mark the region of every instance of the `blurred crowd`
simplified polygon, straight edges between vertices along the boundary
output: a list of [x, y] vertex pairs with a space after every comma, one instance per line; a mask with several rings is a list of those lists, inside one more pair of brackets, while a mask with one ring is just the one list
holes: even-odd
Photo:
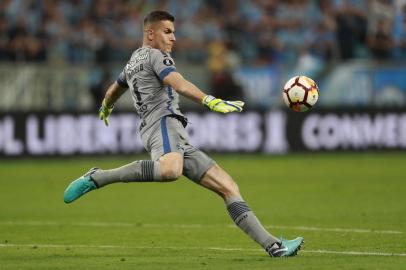
[[254, 65], [281, 63], [288, 65], [312, 64], [323, 65], [334, 60], [345, 60], [355, 58], [396, 59], [406, 59], [406, 0], [223, 0], [0, 0], [0, 61], [31, 61], [53, 63], [73, 63], [88, 64], [126, 61], [131, 53], [142, 41], [142, 20], [149, 11], [157, 9], [167, 10], [175, 16], [177, 41], [174, 53], [177, 59], [183, 59], [201, 64], [206, 63], [210, 70], [214, 71], [237, 66], [241, 64]]

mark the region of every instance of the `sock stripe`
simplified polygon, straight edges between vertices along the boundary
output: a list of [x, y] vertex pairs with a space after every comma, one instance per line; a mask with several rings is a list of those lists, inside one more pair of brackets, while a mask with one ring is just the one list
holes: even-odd
[[247, 204], [243, 201], [239, 201], [241, 202], [234, 202], [227, 206], [227, 209], [231, 217], [234, 221], [243, 213], [251, 211], [251, 210]]
[[141, 181], [148, 182], [154, 181], [153, 177], [154, 167], [154, 161], [141, 161]]

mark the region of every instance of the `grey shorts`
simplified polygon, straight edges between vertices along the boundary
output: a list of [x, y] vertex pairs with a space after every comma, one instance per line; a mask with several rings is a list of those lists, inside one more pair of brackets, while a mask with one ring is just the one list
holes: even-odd
[[188, 134], [180, 121], [173, 117], [165, 116], [161, 118], [161, 120], [156, 122], [152, 125], [142, 132], [141, 136], [144, 147], [150, 154], [152, 160], [156, 161], [163, 155], [172, 152], [180, 153], [184, 158], [183, 171], [183, 175], [198, 184], [205, 172], [213, 166], [215, 162], [203, 152], [191, 145], [189, 142]]

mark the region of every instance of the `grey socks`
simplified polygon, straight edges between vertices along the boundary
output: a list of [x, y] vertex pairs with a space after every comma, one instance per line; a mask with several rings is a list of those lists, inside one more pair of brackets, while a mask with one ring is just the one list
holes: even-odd
[[162, 179], [160, 173], [160, 165], [158, 161], [144, 160], [140, 161], [136, 161], [118, 168], [109, 170], [98, 170], [91, 175], [92, 179], [97, 183], [98, 187], [102, 187], [109, 184], [119, 182], [146, 182], [159, 181]]
[[257, 218], [253, 212], [248, 206], [245, 201], [241, 198], [235, 197], [237, 198], [231, 198], [226, 200], [227, 209], [231, 217], [237, 226], [241, 229], [265, 249], [269, 248], [272, 245], [277, 242], [280, 242], [280, 240], [268, 233]]

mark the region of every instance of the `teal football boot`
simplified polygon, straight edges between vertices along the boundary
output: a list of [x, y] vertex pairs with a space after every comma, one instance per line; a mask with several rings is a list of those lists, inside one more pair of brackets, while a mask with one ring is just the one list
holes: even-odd
[[275, 243], [273, 245], [266, 249], [270, 256], [275, 257], [285, 257], [296, 256], [297, 254], [304, 242], [304, 238], [302, 237], [298, 237], [292, 240], [286, 240], [281, 238], [281, 242]]
[[93, 190], [98, 188], [97, 184], [92, 180], [91, 175], [99, 168], [92, 168], [85, 174], [79, 178], [70, 183], [69, 185], [64, 192], [64, 202], [66, 203], [70, 203], [81, 197], [83, 195]]

